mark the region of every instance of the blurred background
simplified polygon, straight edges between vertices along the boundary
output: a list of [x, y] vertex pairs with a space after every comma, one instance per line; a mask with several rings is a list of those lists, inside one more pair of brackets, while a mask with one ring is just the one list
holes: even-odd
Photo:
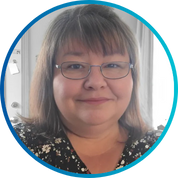
[[[173, 79], [171, 67], [170, 63], [165, 51], [161, 44], [157, 38], [144, 24], [134, 17], [120, 10], [114, 9], [119, 16], [131, 29], [136, 36], [139, 44], [140, 50], [140, 64], [141, 68], [140, 73], [141, 78], [140, 85], [140, 103], [142, 115], [144, 119], [147, 123], [155, 128], [159, 126], [163, 129], [166, 124], [168, 119], [171, 111], [173, 99]], [[8, 65], [6, 70], [5, 83], [5, 99], [7, 111], [10, 119], [13, 125], [21, 121], [16, 114], [18, 113], [28, 118], [29, 112], [29, 93], [30, 85], [38, 54], [46, 31], [49, 25], [54, 18], [60, 13], [68, 8], [61, 9], [51, 13], [40, 20], [33, 25], [22, 37], [17, 44], [9, 60]]]

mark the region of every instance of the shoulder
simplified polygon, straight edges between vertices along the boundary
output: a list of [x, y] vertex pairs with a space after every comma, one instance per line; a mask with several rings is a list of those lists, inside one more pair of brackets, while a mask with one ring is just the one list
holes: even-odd
[[149, 149], [152, 145], [153, 147], [153, 145], [158, 139], [162, 133], [162, 131], [160, 130], [153, 130], [146, 132], [146, 133], [142, 138], [138, 140], [140, 144], [143, 143], [144, 143], [145, 147], [145, 148]]
[[120, 162], [119, 163], [119, 168], [122, 167], [124, 166], [122, 165], [127, 165], [131, 163], [139, 158], [144, 154], [153, 146], [160, 136], [162, 132], [163, 131], [155, 130], [151, 130], [153, 131], [149, 131], [146, 133], [140, 138], [132, 142], [126, 143], [125, 148], [122, 154], [122, 158]]
[[34, 146], [42, 143], [48, 142], [48, 139], [43, 136], [42, 134], [38, 134], [37, 127], [36, 129], [35, 125], [31, 124], [26, 124], [20, 123], [16, 125], [15, 124], [14, 129], [18, 136], [25, 145], [29, 147], [32, 145]]
[[31, 152], [44, 161], [50, 163], [48, 164], [54, 165], [54, 159], [57, 154], [60, 154], [60, 148], [64, 147], [65, 141], [66, 140], [63, 134], [61, 132], [61, 138], [60, 136], [56, 138], [56, 137], [49, 138], [44, 136], [43, 134], [39, 134], [37, 131], [36, 127], [33, 125], [29, 125], [21, 123], [15, 126], [14, 125], [14, 129], [20, 139], [26, 146]]
[[133, 154], [137, 156], [135, 157], [140, 157], [142, 155], [151, 148], [158, 139], [160, 136], [162, 132], [163, 131], [157, 130], [151, 130], [153, 131], [149, 131], [145, 134], [139, 139], [135, 141], [130, 145], [129, 150], [133, 150], [131, 151], [135, 153]]

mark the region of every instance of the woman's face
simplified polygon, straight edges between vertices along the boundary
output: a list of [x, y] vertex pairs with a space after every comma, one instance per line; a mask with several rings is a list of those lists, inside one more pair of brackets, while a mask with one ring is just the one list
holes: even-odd
[[[53, 86], [54, 98], [58, 108], [62, 116], [62, 119], [65, 124], [71, 125], [75, 127], [88, 126], [94, 126], [98, 125], [116, 123], [123, 114], [128, 106], [131, 98], [133, 83], [131, 72], [125, 77], [120, 79], [113, 80], [104, 78], [101, 73], [99, 67], [92, 67], [90, 75], [86, 79], [74, 80], [68, 79], [63, 76], [60, 69], [55, 68], [54, 73]], [[91, 51], [87, 51], [86, 49], [76, 45], [72, 50], [65, 48], [59, 53], [56, 60], [56, 64], [60, 65], [61, 63], [69, 61], [75, 61], [84, 62], [88, 63], [92, 65], [100, 65], [107, 62], [114, 61], [120, 61], [129, 62], [129, 56], [127, 52], [123, 55], [117, 53], [110, 55], [103, 56], [102, 54], [96, 54]]]

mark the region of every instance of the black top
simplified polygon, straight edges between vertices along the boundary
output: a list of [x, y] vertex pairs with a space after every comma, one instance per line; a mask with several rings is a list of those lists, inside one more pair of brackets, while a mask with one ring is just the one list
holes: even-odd
[[[32, 125], [28, 125], [20, 123], [15, 126], [14, 127], [15, 130], [17, 134], [22, 141], [28, 148], [31, 151], [38, 157], [49, 164], [57, 168], [67, 171], [76, 173], [87, 174], [91, 174], [89, 170], [78, 156], [69, 140], [63, 130], [60, 131], [60, 137], [47, 138], [41, 134], [37, 134], [36, 130], [35, 129]], [[126, 144], [120, 159], [115, 169], [115, 170], [125, 166], [131, 163], [140, 157], [147, 151], [148, 151], [157, 140], [159, 137], [161, 133], [160, 131], [150, 131], [146, 133], [144, 137], [129, 144], [127, 142]]]

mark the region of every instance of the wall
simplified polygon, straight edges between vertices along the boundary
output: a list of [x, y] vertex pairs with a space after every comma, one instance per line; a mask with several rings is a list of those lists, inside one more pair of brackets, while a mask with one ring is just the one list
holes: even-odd
[[166, 125], [169, 118], [172, 106], [173, 101], [174, 89], [173, 77], [170, 63], [166, 53], [164, 49], [161, 44], [155, 36], [154, 37], [154, 46], [153, 71], [153, 119], [153, 127], [157, 129], [157, 126], [161, 125], [165, 126]]
[[[14, 49], [20, 51], [20, 53], [16, 54], [12, 53], [10, 59], [9, 58], [9, 63], [12, 63], [14, 59], [16, 62], [17, 68], [18, 66], [19, 73], [12, 75], [10, 72], [8, 64], [7, 67], [5, 79], [5, 97], [6, 107], [9, 117], [10, 118], [15, 117], [17, 113], [21, 114], [21, 109], [22, 111], [21, 104], [21, 69], [21, 40], [19, 40], [19, 41]], [[17, 102], [18, 104], [19, 105], [15, 108], [11, 107], [11, 105], [13, 102]]]

